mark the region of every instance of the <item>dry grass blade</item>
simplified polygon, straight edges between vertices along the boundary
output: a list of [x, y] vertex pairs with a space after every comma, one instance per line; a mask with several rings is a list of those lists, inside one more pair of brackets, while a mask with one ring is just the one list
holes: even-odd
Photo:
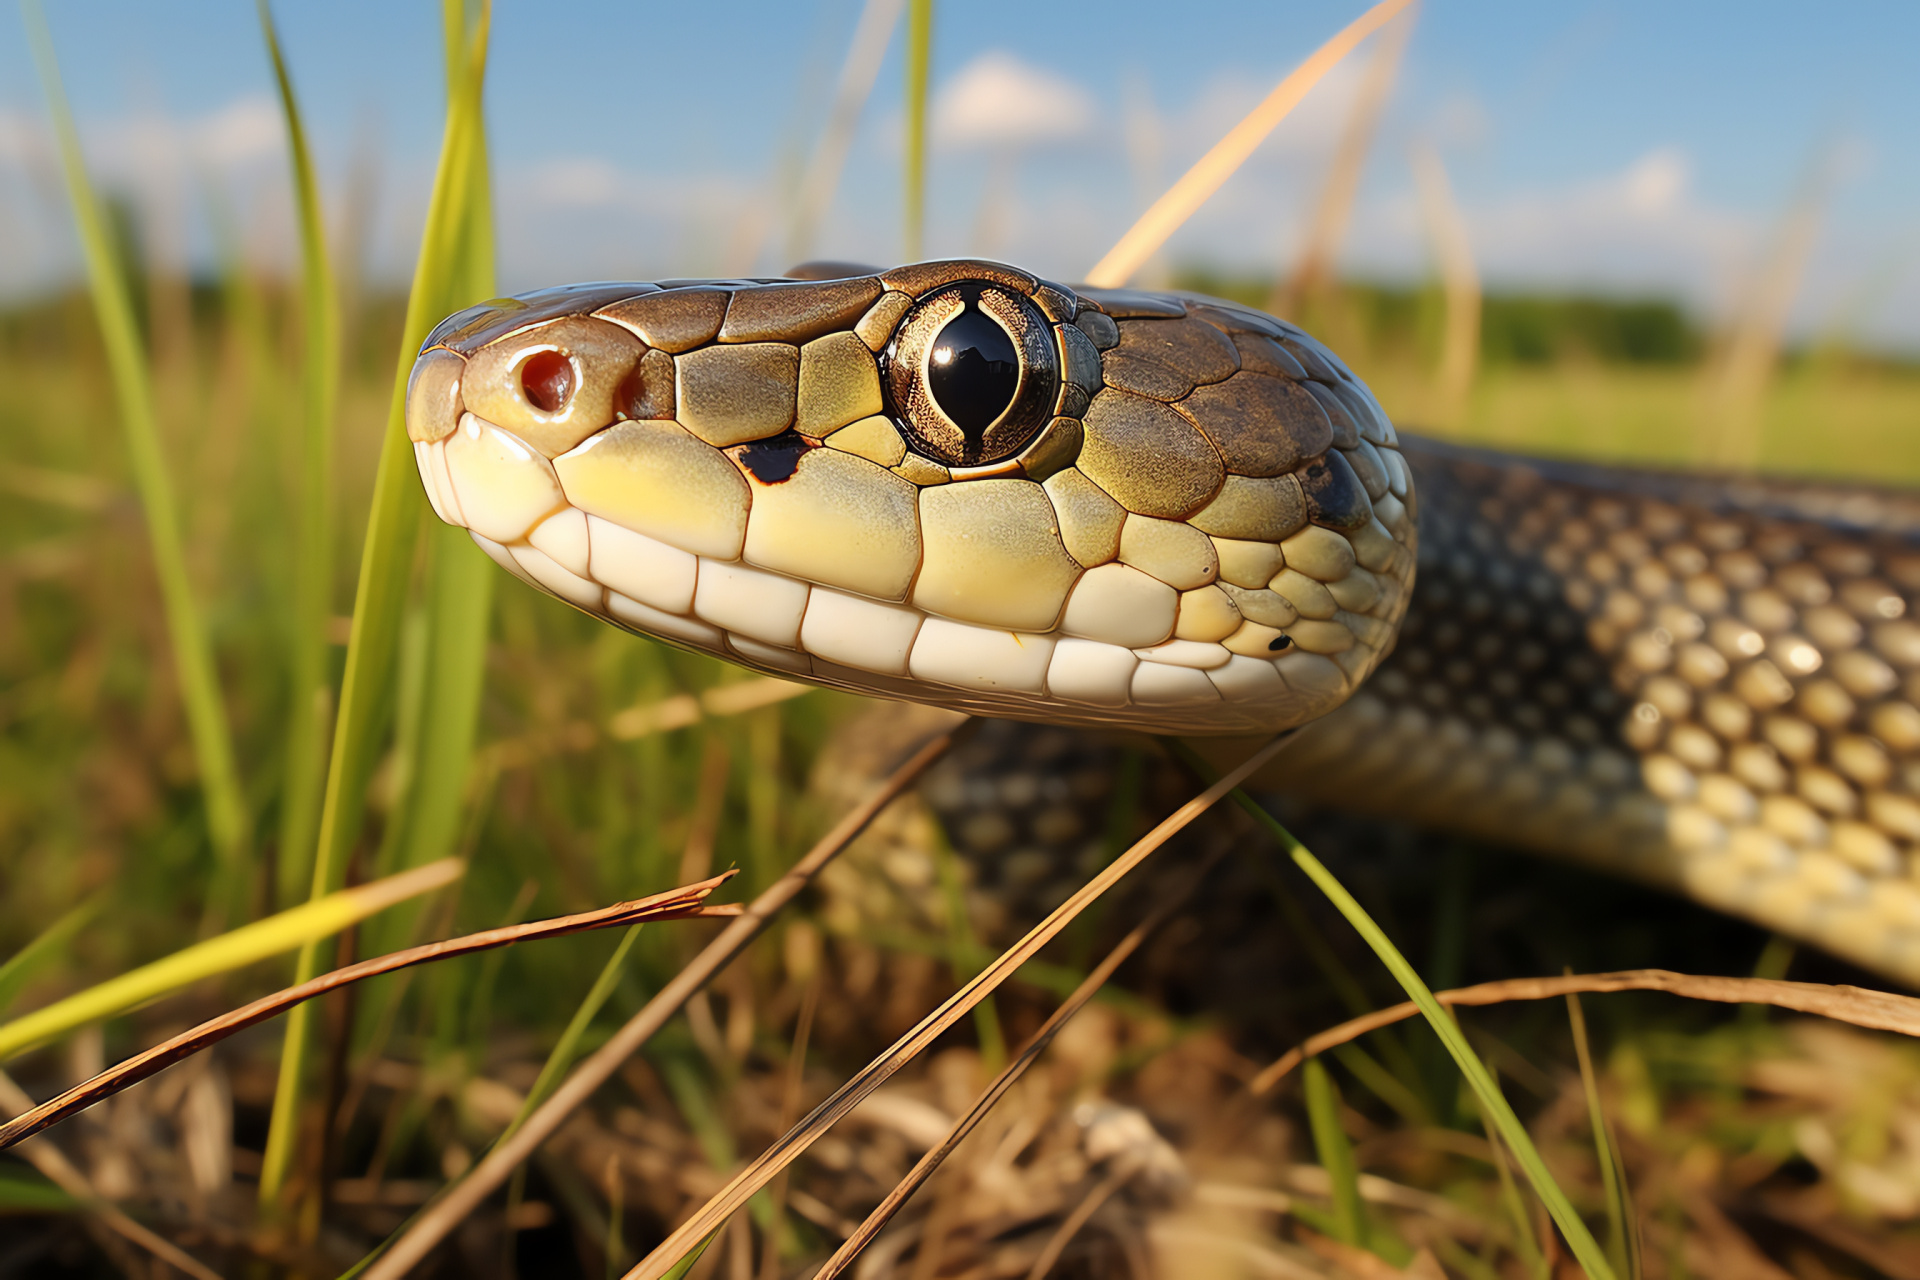
[[1267, 309], [1277, 315], [1296, 316], [1303, 302], [1318, 295], [1332, 283], [1334, 267], [1350, 219], [1362, 172], [1382, 113], [1395, 81], [1419, 12], [1415, 4], [1388, 30], [1370, 63], [1340, 139], [1294, 272], [1277, 282]]
[[788, 239], [788, 262], [796, 264], [810, 257], [814, 236], [838, 185], [860, 116], [869, 98], [902, 7], [902, 0], [866, 0], [835, 89], [828, 121], [810, 159], [798, 195]]
[[353, 924], [397, 904], [448, 885], [465, 873], [464, 864], [452, 858], [350, 889], [342, 890], [178, 951], [0, 1025], [0, 1061], [85, 1025], [122, 1013], [196, 981], [233, 970], [334, 935]]
[[1110, 864], [972, 980], [942, 1004], [735, 1177], [626, 1276], [624, 1280], [661, 1280], [693, 1245], [717, 1227], [844, 1116], [1000, 986], [1083, 911], [1148, 856], [1269, 761], [1292, 739], [1289, 733], [1277, 737], [1197, 797], [1186, 803]]
[[878, 813], [920, 778], [978, 724], [970, 719], [930, 740], [901, 765], [872, 794], [831, 829], [798, 862], [746, 907], [740, 916], [575, 1071], [511, 1138], [501, 1141], [435, 1204], [420, 1215], [384, 1253], [359, 1273], [366, 1280], [398, 1280], [422, 1260], [552, 1135], [554, 1131], [728, 963], [835, 857], [867, 827]]
[[540, 733], [499, 740], [490, 745], [484, 753], [490, 767], [502, 770], [526, 767], [562, 751], [586, 751], [606, 741], [630, 742], [694, 725], [704, 720], [731, 717], [782, 703], [815, 691], [814, 687], [776, 678], [766, 677], [715, 686], [698, 694], [684, 693], [627, 707], [609, 717], [603, 726], [582, 719]]
[[[49, 1141], [41, 1140], [24, 1143], [19, 1152], [37, 1171], [69, 1195], [86, 1204], [88, 1212], [95, 1216], [100, 1225], [147, 1251], [168, 1266], [198, 1280], [221, 1280], [220, 1276], [179, 1247], [111, 1205], [102, 1202], [86, 1175]], [[15, 1116], [32, 1107], [31, 1098], [4, 1072], [0, 1070], [0, 1111]]]
[[[1654, 968], [1595, 974], [1503, 980], [1435, 993], [1437, 1001], [1446, 1006], [1480, 1006], [1577, 994], [1631, 991], [1662, 991], [1690, 998], [1731, 1004], [1763, 1004], [1823, 1016], [1858, 1026], [1920, 1037], [1920, 998], [1856, 987], [1766, 979], [1687, 975]], [[1379, 1028], [1418, 1016], [1420, 1010], [1409, 1001], [1350, 1020], [1314, 1036], [1261, 1071], [1248, 1085], [1255, 1095], [1269, 1091], [1304, 1060]]]
[[1204, 861], [1180, 890], [1163, 899], [1159, 907], [1131, 931], [1109, 953], [1029, 1039], [1015, 1058], [999, 1073], [936, 1147], [929, 1150], [825, 1263], [811, 1280], [834, 1280], [877, 1235], [1039, 1057], [1065, 1025], [1097, 993], [1142, 943], [1182, 906], [1219, 857], [1217, 853]]
[[1052, 1235], [1027, 1274], [1027, 1280], [1043, 1280], [1050, 1273], [1064, 1251], [1096, 1212], [1139, 1171], [1139, 1162], [1134, 1160], [1121, 1162], [1075, 1206]]
[[1779, 361], [1791, 308], [1815, 245], [1840, 167], [1840, 150], [1830, 143], [1815, 152], [1793, 200], [1774, 231], [1735, 314], [1736, 321], [1709, 386], [1709, 428], [1704, 441], [1704, 462], [1719, 469], [1750, 469], [1758, 459], [1760, 420], [1765, 389]]
[[1362, 41], [1404, 9], [1412, 0], [1382, 0], [1320, 47], [1277, 85], [1273, 91], [1159, 198], [1087, 274], [1086, 282], [1097, 287], [1123, 286], [1187, 219], [1230, 178], [1303, 97]]
[[1440, 363], [1436, 383], [1436, 407], [1431, 411], [1440, 425], [1457, 426], [1465, 413], [1479, 358], [1482, 293], [1470, 238], [1441, 158], [1431, 145], [1422, 144], [1413, 151], [1412, 162], [1423, 211], [1439, 265], [1445, 304], [1445, 319]]
[[519, 943], [601, 928], [686, 918], [737, 915], [738, 906], [707, 907], [704, 899], [736, 872], [729, 873], [642, 899], [619, 903], [589, 912], [492, 929], [374, 957], [281, 990], [208, 1021], [129, 1058], [0, 1127], [0, 1151], [87, 1108], [225, 1038], [316, 997], [363, 980], [429, 962], [450, 959]]

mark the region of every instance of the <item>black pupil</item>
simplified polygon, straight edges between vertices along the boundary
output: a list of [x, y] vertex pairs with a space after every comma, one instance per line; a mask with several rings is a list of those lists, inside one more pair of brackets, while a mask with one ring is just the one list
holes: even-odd
[[969, 301], [965, 310], [948, 322], [937, 336], [928, 360], [928, 389], [941, 410], [958, 426], [970, 444], [978, 448], [987, 429], [1013, 402], [1020, 371], [1018, 353], [1010, 336], [994, 319], [980, 310], [977, 302]]

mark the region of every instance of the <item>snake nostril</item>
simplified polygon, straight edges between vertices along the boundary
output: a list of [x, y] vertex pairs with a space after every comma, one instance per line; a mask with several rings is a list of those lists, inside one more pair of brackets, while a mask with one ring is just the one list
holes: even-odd
[[1276, 637], [1269, 643], [1269, 650], [1275, 652], [1287, 650], [1292, 644], [1291, 638], [1283, 634]]
[[521, 368], [522, 388], [528, 403], [544, 413], [557, 413], [564, 409], [574, 390], [574, 373], [572, 362], [558, 351], [546, 350], [534, 353], [526, 359]]

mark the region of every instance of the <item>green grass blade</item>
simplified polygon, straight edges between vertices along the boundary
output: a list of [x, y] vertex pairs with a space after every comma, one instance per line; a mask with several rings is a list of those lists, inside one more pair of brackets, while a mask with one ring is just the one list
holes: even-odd
[[85, 1203], [64, 1191], [38, 1173], [20, 1166], [9, 1164], [0, 1167], [0, 1214], [51, 1214], [75, 1211], [85, 1207]]
[[719, 1234], [718, 1229], [701, 1240], [666, 1273], [662, 1280], [683, 1280], [690, 1272]]
[[[628, 928], [548, 1057], [525, 1100], [503, 1132], [494, 1141], [495, 1147], [510, 1138], [562, 1080], [578, 1054], [580, 1042], [592, 1021], [618, 984], [628, 955], [643, 925], [635, 925]], [[370, 1252], [337, 1279], [352, 1280], [384, 1254], [440, 1196], [436, 1195], [429, 1205], [416, 1212], [379, 1247]]]
[[219, 935], [91, 987], [0, 1026], [0, 1061], [85, 1025], [126, 1012], [179, 988], [313, 943], [400, 902], [447, 885], [464, 873], [464, 866], [453, 859], [331, 894]]
[[1424, 1099], [1417, 1094], [1376, 1059], [1354, 1043], [1335, 1047], [1329, 1051], [1358, 1081], [1411, 1125], [1421, 1127], [1434, 1124], [1434, 1118]]
[[715, 1172], [726, 1174], [734, 1168], [739, 1159], [732, 1134], [708, 1090], [707, 1073], [686, 1057], [668, 1056], [659, 1062], [660, 1075], [707, 1162]]
[[20, 991], [40, 968], [63, 953], [71, 940], [106, 904], [107, 894], [99, 893], [65, 913], [0, 966], [0, 1017], [4, 1015]]
[[86, 262], [90, 291], [111, 373], [131, 465], [142, 502], [178, 680], [205, 801], [209, 835], [221, 864], [220, 902], [227, 902], [244, 881], [250, 822], [237, 770], [230, 728], [209, 636], [190, 583], [174, 492], [161, 449], [151, 368], [136, 319], [123, 264], [88, 174], [48, 28], [38, 0], [21, 0], [23, 19], [48, 102], [76, 226]]
[[[419, 704], [418, 732], [414, 738], [399, 855], [402, 865], [417, 865], [451, 853], [461, 826], [461, 810], [473, 759], [493, 595], [499, 572], [461, 529], [430, 521], [425, 577], [427, 666]], [[466, 183], [443, 314], [490, 297], [495, 293], [495, 250], [492, 226], [489, 161], [484, 131], [476, 130], [471, 140], [471, 159], [465, 170]], [[448, 29], [456, 36], [466, 30], [465, 0], [445, 0]], [[458, 86], [465, 71], [450, 61], [449, 82]], [[465, 47], [455, 38], [449, 47], [450, 57]]]
[[1486, 1109], [1474, 1100], [1491, 1152], [1499, 1184], [1501, 1201], [1514, 1230], [1514, 1251], [1525, 1273], [1537, 1280], [1550, 1280], [1551, 1272], [1535, 1231], [1534, 1220], [1512, 1175], [1505, 1149]]
[[1584, 1013], [1577, 995], [1570, 993], [1566, 996], [1573, 1040], [1594, 1139], [1599, 1175], [1605, 1196], [1608, 1221], [1607, 1253], [1616, 1268], [1631, 1280], [1639, 1280], [1639, 1268], [1632, 1221], [1629, 1215], [1625, 1177], [1604, 1111], [1592, 1058]]
[[[445, 313], [458, 268], [456, 255], [466, 215], [483, 124], [481, 109], [489, 14], [484, 6], [469, 49], [468, 68], [451, 98], [420, 255], [412, 283], [363, 552], [313, 868], [312, 893], [316, 898], [339, 886], [364, 815], [365, 789], [389, 715], [392, 677], [415, 552], [426, 509], [405, 427], [405, 388], [414, 355], [435, 322]], [[290, 1168], [313, 1008], [309, 1003], [290, 1013], [259, 1187], [263, 1205], [277, 1204]], [[319, 951], [311, 943], [301, 950], [295, 981], [304, 981], [318, 972]]]
[[[1617, 1280], [1597, 1241], [1550, 1173], [1525, 1128], [1467, 1042], [1457, 1023], [1441, 1008], [1430, 989], [1373, 920], [1323, 864], [1268, 814], [1267, 820], [1293, 858], [1373, 948], [1440, 1037], [1508, 1147], [1512, 1151], [1582, 1267], [1593, 1280]], [[1245, 806], [1261, 815], [1266, 812], [1248, 797]]]
[[933, 0], [909, 0], [906, 48], [906, 132], [903, 213], [903, 258], [910, 262], [920, 259], [923, 252], [927, 124], [933, 12]]
[[496, 1141], [496, 1145], [511, 1137], [560, 1082], [578, 1055], [580, 1042], [592, 1021], [619, 983], [626, 960], [644, 925], [634, 925], [627, 929], [551, 1051], [525, 1100], [512, 1120]]
[[280, 828], [278, 884], [283, 901], [308, 879], [321, 794], [324, 737], [320, 719], [328, 682], [326, 626], [331, 613], [334, 469], [333, 434], [340, 380], [341, 324], [337, 285], [331, 265], [320, 193], [307, 136], [267, 0], [258, 0], [259, 20], [275, 76], [287, 134], [301, 249], [301, 308], [304, 342], [294, 578], [294, 603], [290, 633], [286, 760]]
[[1333, 1235], [1346, 1244], [1364, 1246], [1366, 1237], [1364, 1211], [1358, 1184], [1358, 1172], [1352, 1145], [1340, 1122], [1340, 1099], [1337, 1088], [1321, 1060], [1315, 1057], [1307, 1060], [1303, 1067], [1304, 1092], [1310, 1127], [1318, 1157], [1330, 1180], [1334, 1204]]
[[[1602, 1248], [1552, 1176], [1523, 1125], [1451, 1016], [1440, 1006], [1429, 987], [1393, 943], [1331, 872], [1267, 810], [1242, 790], [1234, 790], [1234, 801], [1265, 827], [1371, 947], [1432, 1026], [1502, 1139], [1513, 1153], [1577, 1259], [1593, 1280], [1617, 1280]], [[1209, 779], [1219, 776], [1196, 753], [1177, 741], [1171, 745], [1191, 767]]]
[[428, 532], [425, 583], [426, 663], [419, 696], [416, 730], [412, 737], [400, 841], [397, 845], [396, 866], [418, 865], [452, 853], [462, 826], [463, 803], [472, 766], [494, 586], [499, 572], [461, 529], [432, 522]]

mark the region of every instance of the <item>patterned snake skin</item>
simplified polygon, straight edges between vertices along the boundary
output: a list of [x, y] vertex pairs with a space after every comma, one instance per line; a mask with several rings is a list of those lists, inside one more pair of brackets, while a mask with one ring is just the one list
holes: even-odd
[[[998, 264], [962, 261], [774, 280], [577, 286], [484, 304], [449, 319], [427, 340], [410, 385], [408, 427], [433, 507], [518, 577], [614, 624], [773, 674], [976, 713], [1070, 725], [1197, 735], [1224, 761], [1254, 736], [1308, 723], [1268, 780], [1347, 806], [1494, 837], [1663, 884], [1910, 982], [1920, 982], [1920, 892], [1909, 869], [1920, 834], [1920, 501], [1861, 489], [1679, 477], [1518, 459], [1399, 437], [1366, 387], [1310, 336], [1259, 311], [1197, 296], [1064, 288]], [[1035, 774], [1036, 794], [1074, 784]]]

